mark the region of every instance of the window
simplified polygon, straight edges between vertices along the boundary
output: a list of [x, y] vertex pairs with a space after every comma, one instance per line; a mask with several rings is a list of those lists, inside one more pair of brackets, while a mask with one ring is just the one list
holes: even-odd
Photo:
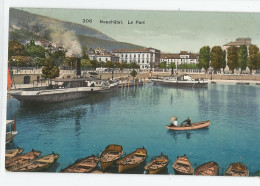
[[105, 58], [106, 61], [109, 61], [107, 60], [109, 59]]

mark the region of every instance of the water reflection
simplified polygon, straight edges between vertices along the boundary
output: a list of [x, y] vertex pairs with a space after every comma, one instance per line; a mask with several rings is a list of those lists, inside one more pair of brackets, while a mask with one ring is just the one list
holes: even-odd
[[193, 134], [201, 133], [203, 135], [207, 134], [208, 132], [209, 134], [209, 129], [207, 128], [201, 128], [203, 129], [194, 130], [180, 131], [168, 130], [167, 133], [172, 136], [175, 141], [178, 141], [178, 137], [180, 137], [181, 135], [181, 137], [185, 135], [186, 139], [189, 140], [190, 140]]

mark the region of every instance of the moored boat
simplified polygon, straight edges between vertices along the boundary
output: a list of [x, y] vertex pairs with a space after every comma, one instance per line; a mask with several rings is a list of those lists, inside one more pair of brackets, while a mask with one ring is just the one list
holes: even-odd
[[186, 156], [186, 155], [178, 157], [177, 158], [177, 159], [172, 166], [176, 174], [185, 175], [193, 175], [194, 171], [194, 170], [189, 160]]
[[147, 172], [147, 173], [151, 174], [155, 174], [165, 169], [167, 166], [169, 162], [168, 157], [162, 154], [162, 155], [156, 157], [145, 166], [144, 168]]
[[21, 172], [33, 172], [44, 171], [50, 167], [56, 162], [59, 157], [59, 155], [54, 153], [47, 155], [36, 159], [28, 162], [21, 165], [17, 166], [11, 168], [10, 171]]
[[51, 103], [64, 101], [76, 99], [86, 97], [90, 94], [94, 92], [104, 92], [109, 90], [110, 88], [109, 83], [105, 81], [93, 78], [63, 78], [65, 79], [60, 79], [48, 80], [52, 82], [48, 87], [47, 87], [40, 89], [36, 88], [32, 90], [25, 90], [17, 92], [10, 94], [15, 98], [17, 99], [21, 102], [25, 104], [36, 103]]
[[12, 158], [6, 159], [5, 164], [5, 168], [8, 170], [12, 169], [12, 167], [21, 165], [30, 161], [34, 159], [39, 157], [41, 153], [42, 152], [38, 151], [32, 150], [33, 151], [23, 154], [21, 154]]
[[89, 156], [85, 158], [77, 160], [76, 162], [75, 160], [75, 163], [71, 165], [66, 168], [61, 170], [61, 172], [70, 173], [88, 173], [92, 171], [95, 167], [97, 167], [99, 161], [99, 157], [92, 155], [93, 156]]
[[118, 172], [120, 173], [136, 167], [143, 163], [146, 160], [147, 156], [147, 152], [145, 148], [139, 148], [135, 151], [129, 154], [120, 160], [117, 161], [118, 168]]
[[15, 120], [6, 120], [6, 130], [7, 128], [6, 135], [6, 144], [13, 140], [14, 138], [18, 133], [16, 129], [16, 118], [13, 119]]
[[121, 145], [111, 144], [110, 146], [109, 144], [101, 154], [100, 156], [101, 170], [103, 171], [105, 170], [118, 160], [122, 155], [123, 153], [123, 149]]
[[231, 163], [225, 172], [225, 176], [249, 176], [249, 171], [247, 167], [243, 163], [239, 162], [235, 163]]
[[16, 156], [21, 154], [24, 150], [25, 149], [20, 148], [15, 148], [17, 149], [13, 149], [7, 150], [5, 152], [5, 159], [12, 158]]
[[219, 173], [219, 167], [217, 163], [213, 161], [209, 161], [211, 162], [208, 162], [204, 164], [201, 165], [197, 168], [196, 169], [194, 173], [194, 175], [202, 175], [213, 176], [217, 176]]
[[203, 79], [192, 79], [189, 75], [185, 74], [178, 77], [173, 77], [173, 76], [162, 78], [164, 79], [151, 79], [153, 83], [154, 84], [170, 86], [175, 87], [182, 87], [199, 88], [207, 88], [208, 86], [208, 81]]
[[205, 128], [209, 127], [210, 123], [210, 120], [208, 120], [206, 121], [196, 122], [191, 124], [191, 126], [187, 125], [182, 125], [175, 127], [177, 126], [174, 126], [166, 125], [166, 129], [167, 128], [170, 130], [193, 130], [198, 129]]

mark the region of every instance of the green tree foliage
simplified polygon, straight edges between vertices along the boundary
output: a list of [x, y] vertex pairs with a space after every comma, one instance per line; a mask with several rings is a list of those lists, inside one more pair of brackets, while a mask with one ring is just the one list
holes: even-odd
[[168, 67], [170, 70], [171, 68], [176, 69], [176, 67], [175, 63], [171, 62]]
[[90, 61], [91, 63], [91, 68], [92, 68], [96, 69], [99, 65], [99, 62], [96, 60], [92, 60]]
[[136, 77], [137, 73], [135, 70], [132, 70], [130, 74], [133, 78], [134, 79]]
[[222, 53], [222, 60], [221, 64], [222, 62], [222, 66], [221, 66], [223, 70], [223, 74], [224, 72], [225, 67], [226, 69], [226, 50], [223, 50]]
[[42, 69], [43, 77], [47, 79], [48, 78], [54, 79], [55, 78], [59, 76], [59, 68], [55, 65], [54, 61], [50, 58], [47, 58], [45, 63]]
[[239, 66], [241, 69], [241, 73], [242, 75], [242, 70], [246, 70], [247, 64], [248, 54], [246, 45], [241, 45], [238, 49], [238, 62]]
[[199, 56], [199, 63], [200, 67], [202, 67], [206, 70], [206, 74], [208, 69], [209, 68], [210, 56], [210, 47], [208, 46], [204, 46], [200, 49]]
[[57, 51], [56, 51], [51, 54], [50, 55], [50, 56], [53, 60], [54, 61], [56, 66], [59, 66], [64, 62], [65, 58], [65, 51], [59, 50]]
[[34, 64], [32, 58], [27, 56], [12, 56], [9, 60], [9, 62], [11, 66], [22, 67], [29, 67], [34, 66]]
[[128, 68], [128, 64], [125, 62], [121, 62], [119, 63], [118, 64], [118, 68], [119, 68], [121, 72], [126, 68]]
[[66, 57], [64, 62], [63, 65], [69, 67], [74, 67], [75, 68], [77, 64], [77, 58], [75, 57]]
[[238, 63], [238, 48], [235, 46], [231, 46], [228, 48], [227, 57], [227, 62], [228, 60], [227, 64], [230, 70], [232, 70], [232, 74], [234, 73], [234, 69], [238, 67], [239, 66]]
[[162, 62], [159, 64], [159, 68], [162, 69], [166, 69], [167, 68], [167, 64], [164, 60], [164, 62]]
[[39, 57], [40, 58], [45, 58], [45, 54], [46, 50], [42, 47], [38, 45], [35, 45], [34, 41], [33, 40], [26, 46], [26, 50], [27, 54], [33, 58]]
[[260, 67], [260, 52], [258, 52], [257, 55], [257, 68], [259, 71]]
[[136, 62], [133, 62], [129, 64], [129, 68], [132, 68], [134, 70], [135, 69], [139, 69], [140, 68], [140, 64], [139, 66]]
[[259, 51], [259, 48], [255, 45], [250, 45], [249, 50], [248, 62], [248, 66], [250, 70], [251, 75], [252, 74], [252, 70], [256, 70], [257, 68], [257, 55]]
[[41, 58], [37, 57], [33, 59], [34, 62], [36, 67], [42, 67], [44, 64], [46, 60], [46, 58]]
[[112, 68], [115, 68], [115, 63], [110, 61], [107, 61], [104, 66], [108, 68], [110, 72], [111, 67]]
[[91, 65], [90, 60], [85, 59], [81, 59], [81, 67], [86, 68], [90, 68]]
[[83, 45], [82, 48], [82, 52], [83, 54], [81, 59], [84, 59], [89, 60], [90, 59], [87, 53], [88, 49], [86, 45]]
[[211, 60], [210, 66], [213, 68], [215, 74], [222, 66], [222, 50], [220, 46], [214, 46], [211, 50], [210, 56]]
[[8, 51], [8, 59], [9, 59], [13, 56], [27, 56], [26, 50], [24, 46], [19, 42], [15, 40], [11, 40], [10, 42], [9, 40]]

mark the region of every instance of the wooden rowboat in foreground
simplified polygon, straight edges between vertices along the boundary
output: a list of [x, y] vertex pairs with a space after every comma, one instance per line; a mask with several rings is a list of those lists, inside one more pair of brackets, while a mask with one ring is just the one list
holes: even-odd
[[111, 144], [110, 146], [109, 144], [101, 154], [100, 156], [101, 170], [103, 171], [105, 170], [118, 160], [122, 155], [123, 153], [123, 149], [121, 145]]
[[194, 171], [194, 170], [189, 160], [186, 156], [186, 155], [182, 156], [181, 156], [177, 158], [177, 159], [172, 166], [176, 174], [185, 175], [193, 175]]
[[166, 125], [166, 129], [167, 128], [170, 130], [177, 130], [175, 131], [184, 130], [193, 130], [197, 129], [206, 128], [210, 125], [210, 120], [208, 120], [206, 121], [196, 122], [191, 124], [191, 126], [187, 125], [181, 126], [176, 126], [178, 127], [174, 126]]
[[249, 176], [249, 171], [247, 167], [245, 167], [247, 166], [239, 162], [238, 163], [234, 163], [230, 164], [230, 165], [227, 169], [225, 173], [225, 176]]
[[36, 159], [23, 164], [18, 166], [13, 167], [10, 169], [11, 171], [22, 172], [37, 172], [44, 171], [53, 165], [59, 157], [59, 155], [54, 153], [47, 155]]
[[5, 152], [5, 159], [13, 158], [14, 157], [21, 154], [24, 150], [25, 149], [19, 148], [15, 148], [17, 149], [13, 149], [7, 150]]
[[39, 157], [41, 153], [42, 152], [38, 151], [32, 150], [33, 151], [23, 154], [21, 154], [12, 158], [6, 159], [5, 164], [5, 168], [8, 170], [10, 170], [12, 167], [21, 165], [30, 161], [34, 159]]
[[212, 161], [208, 162], [199, 166], [196, 170], [195, 169], [194, 175], [200, 175], [215, 176], [219, 175], [219, 167], [217, 163]]
[[120, 173], [125, 171], [136, 167], [143, 163], [147, 157], [147, 152], [145, 148], [139, 148], [135, 151], [129, 154], [120, 160], [117, 161], [118, 167], [118, 172]]
[[147, 171], [147, 173], [151, 174], [155, 174], [165, 169], [167, 166], [169, 162], [168, 157], [162, 154], [162, 155], [156, 157], [143, 168]]
[[72, 173], [88, 173], [92, 171], [95, 167], [97, 167], [99, 161], [99, 157], [92, 155], [93, 156], [89, 156], [85, 158], [77, 160], [75, 163], [62, 170], [61, 171], [61, 172]]

